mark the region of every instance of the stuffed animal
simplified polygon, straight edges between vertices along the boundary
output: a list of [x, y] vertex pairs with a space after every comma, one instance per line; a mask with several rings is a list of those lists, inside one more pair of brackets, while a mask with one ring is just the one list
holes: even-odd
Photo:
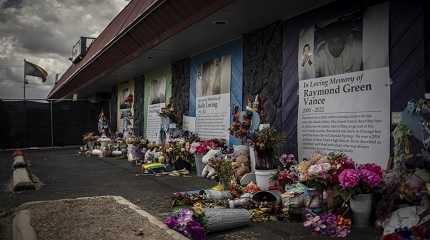
[[210, 161], [211, 160], [215, 158], [220, 154], [221, 154], [221, 150], [210, 149], [202, 158], [202, 163], [206, 165], [205, 166], [202, 171], [202, 176], [206, 178], [214, 179], [216, 175], [215, 167], [211, 166]]
[[240, 180], [244, 174], [251, 172], [250, 171], [250, 167], [249, 150], [247, 149], [238, 149], [233, 153], [232, 158], [233, 160], [232, 165], [234, 173], [237, 179]]

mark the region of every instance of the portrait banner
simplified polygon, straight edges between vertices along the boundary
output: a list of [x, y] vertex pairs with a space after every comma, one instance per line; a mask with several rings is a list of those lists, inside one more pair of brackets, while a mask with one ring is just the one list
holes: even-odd
[[165, 94], [166, 90], [166, 79], [162, 77], [157, 78], [149, 80], [150, 87], [149, 85], [149, 101], [147, 117], [147, 123], [146, 130], [145, 134], [147, 139], [152, 142], [159, 142], [160, 133], [161, 125], [161, 118], [159, 114], [164, 106], [165, 107], [166, 98]]
[[200, 137], [204, 139], [217, 138], [223, 138], [228, 141], [229, 137], [230, 115], [230, 93], [231, 71], [231, 55], [213, 59], [198, 66], [196, 86], [196, 131]]
[[298, 127], [298, 146], [299, 158], [309, 158], [313, 152], [326, 152], [338, 151], [343, 152], [352, 157], [356, 162], [363, 163], [373, 162], [385, 167], [389, 159], [390, 147], [390, 94], [389, 57], [389, 17], [388, 2], [332, 19], [316, 23], [301, 30], [299, 37], [298, 64], [299, 88]]

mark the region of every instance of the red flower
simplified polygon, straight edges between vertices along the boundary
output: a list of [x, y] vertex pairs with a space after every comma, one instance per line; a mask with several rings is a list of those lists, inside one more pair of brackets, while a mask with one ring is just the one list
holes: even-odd
[[391, 234], [383, 236], [382, 240], [401, 240], [401, 238], [398, 234], [394, 233]]

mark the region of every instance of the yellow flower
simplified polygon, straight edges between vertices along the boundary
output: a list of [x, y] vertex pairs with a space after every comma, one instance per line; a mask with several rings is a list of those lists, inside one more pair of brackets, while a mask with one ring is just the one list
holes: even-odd
[[310, 161], [302, 161], [298, 164], [297, 169], [299, 172], [305, 174], [303, 173], [307, 173], [308, 168], [310, 167], [311, 163]]
[[193, 210], [195, 214], [200, 215], [204, 214], [203, 213], [203, 204], [201, 202], [197, 202], [193, 205], [192, 210]]
[[211, 188], [211, 190], [218, 191], [224, 191], [224, 186], [222, 184], [219, 184], [215, 185], [215, 186]]

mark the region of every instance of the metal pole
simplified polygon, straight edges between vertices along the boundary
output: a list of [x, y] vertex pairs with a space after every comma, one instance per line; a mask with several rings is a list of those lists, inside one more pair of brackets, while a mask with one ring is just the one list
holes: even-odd
[[53, 101], [50, 101], [50, 118], [51, 122], [50, 120], [51, 124], [51, 146], [54, 146], [54, 136], [53, 129], [54, 131], [53, 126]]
[[25, 79], [26, 75], [25, 70], [26, 61], [24, 58], [24, 70], [23, 85], [24, 83], [23, 90], [23, 99], [25, 102], [26, 98], [26, 77]]

